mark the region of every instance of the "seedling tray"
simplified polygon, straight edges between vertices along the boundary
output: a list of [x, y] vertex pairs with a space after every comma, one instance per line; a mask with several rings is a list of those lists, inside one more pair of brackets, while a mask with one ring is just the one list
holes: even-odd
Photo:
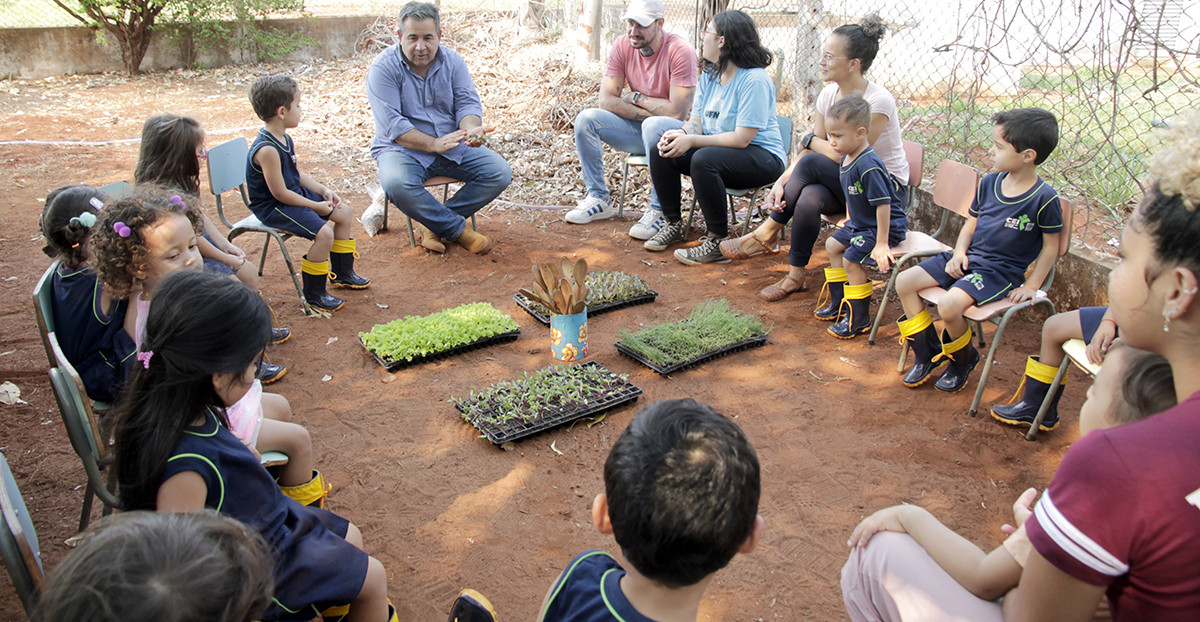
[[[631, 306], [649, 303], [656, 300], [658, 293], [652, 289], [645, 293], [629, 298], [600, 303], [594, 306], [589, 306], [587, 310], [589, 318], [609, 311]], [[528, 313], [544, 325], [550, 325], [550, 316], [544, 313], [527, 298], [520, 293], [513, 296], [514, 301]]]
[[502, 343], [516, 340], [520, 334], [520, 330], [518, 329], [483, 338], [436, 352], [414, 357], [411, 361], [387, 359], [381, 356], [367, 347], [360, 336], [359, 341], [367, 352], [382, 366], [389, 371], [396, 371], [400, 369], [425, 363], [430, 361], [448, 358], [470, 351]]
[[666, 366], [661, 366], [653, 362], [626, 346], [623, 342], [619, 341], [614, 344], [617, 350], [622, 354], [636, 361], [658, 373], [665, 376], [685, 368], [696, 366], [746, 349], [763, 346], [767, 342], [768, 336], [766, 333], [736, 342], [708, 352], [685, 361]]
[[[619, 376], [596, 362], [585, 362], [579, 367], [589, 367], [620, 382], [619, 386], [610, 389], [608, 394], [588, 401], [584, 407], [573, 410], [560, 409], [552, 411], [533, 421], [523, 421], [518, 416], [502, 422], [497, 422], [487, 419], [467, 420], [474, 426], [491, 442], [497, 446], [528, 437], [582, 418], [596, 415], [635, 400], [643, 393], [642, 389], [627, 381], [621, 380]], [[465, 410], [461, 404], [455, 403], [456, 410], [465, 417]], [[486, 413], [495, 413], [496, 411], [488, 409]]]

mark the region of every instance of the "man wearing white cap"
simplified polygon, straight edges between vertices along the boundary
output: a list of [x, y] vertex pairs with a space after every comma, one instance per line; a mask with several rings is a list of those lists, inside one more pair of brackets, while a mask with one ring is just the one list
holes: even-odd
[[[577, 207], [567, 212], [565, 220], [579, 225], [610, 217], [617, 213], [603, 175], [602, 142], [620, 151], [642, 155], [655, 145], [663, 132], [672, 127], [680, 127], [689, 114], [697, 81], [697, 58], [695, 50], [681, 36], [663, 31], [664, 11], [662, 0], [632, 0], [624, 16], [626, 34], [619, 37], [611, 48], [599, 95], [599, 108], [584, 109], [575, 119], [575, 135], [587, 196]], [[650, 205], [640, 221], [631, 228], [630, 235], [638, 239], [650, 239], [664, 222], [657, 198], [652, 192]], [[666, 117], [644, 127], [642, 122], [652, 116]]]

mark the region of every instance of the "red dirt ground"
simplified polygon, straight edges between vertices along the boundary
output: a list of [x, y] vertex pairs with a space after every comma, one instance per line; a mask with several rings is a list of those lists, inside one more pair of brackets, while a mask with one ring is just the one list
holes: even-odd
[[[895, 325], [883, 327], [878, 345], [834, 340], [811, 314], [815, 293], [799, 294], [779, 304], [762, 303], [754, 294], [784, 272], [782, 256], [714, 267], [685, 267], [666, 254], [650, 254], [625, 235], [630, 221], [605, 221], [589, 226], [567, 225], [558, 213], [492, 205], [480, 214], [480, 230], [498, 241], [495, 252], [480, 258], [454, 247], [445, 257], [410, 248], [393, 212], [393, 230], [370, 240], [360, 234], [360, 272], [374, 279], [372, 289], [344, 294], [348, 304], [331, 319], [304, 318], [273, 249], [263, 286], [293, 338], [271, 352], [292, 371], [272, 388], [286, 396], [312, 435], [320, 467], [334, 487], [330, 507], [362, 527], [367, 549], [387, 567], [390, 592], [403, 620], [440, 620], [460, 587], [472, 586], [490, 596], [506, 620], [533, 619], [546, 590], [573, 554], [590, 547], [615, 551], [615, 543], [591, 528], [589, 504], [602, 487], [601, 468], [609, 447], [630, 420], [637, 406], [614, 411], [601, 425], [561, 429], [517, 443], [515, 452], [496, 450], [456, 415], [450, 397], [551, 364], [547, 330], [511, 301], [518, 287], [527, 286], [530, 262], [568, 255], [585, 256], [594, 269], [616, 269], [638, 274], [660, 293], [658, 302], [592, 318], [590, 359], [625, 374], [646, 392], [639, 403], [690, 395], [735, 419], [755, 442], [763, 468], [762, 512], [768, 529], [755, 554], [737, 558], [714, 580], [701, 609], [702, 620], [844, 619], [838, 583], [849, 531], [864, 514], [901, 501], [921, 504], [985, 548], [999, 544], [1012, 501], [1028, 486], [1045, 487], [1068, 444], [1078, 437], [1073, 415], [1060, 430], [1033, 443], [986, 417], [986, 408], [1015, 388], [1026, 355], [1037, 351], [1039, 326], [1018, 321], [1009, 331], [984, 400], [984, 416], [972, 419], [965, 414], [975, 388], [949, 397], [930, 388], [909, 391], [899, 384]], [[67, 439], [47, 382], [47, 364], [36, 332], [29, 295], [49, 260], [41, 254], [38, 218], [46, 192], [62, 183], [103, 183], [132, 177], [136, 145], [97, 146], [0, 145], [3, 195], [0, 199], [0, 380], [17, 383], [27, 404], [0, 406], [2, 446], [32, 513], [48, 569], [69, 551], [63, 541], [75, 533], [85, 477]], [[210, 129], [249, 126], [241, 95], [245, 85], [164, 75], [131, 81], [117, 80], [65, 89], [43, 82], [0, 83], [0, 141], [127, 138], [136, 136], [143, 117], [160, 109], [191, 111]], [[735, 308], [760, 315], [772, 329], [769, 344], [664, 378], [621, 356], [612, 347], [619, 328], [680, 318], [702, 299], [728, 297]], [[358, 332], [400, 316], [426, 313], [472, 301], [489, 301], [516, 318], [524, 331], [518, 341], [393, 373], [381, 369], [356, 342]], [[315, 178], [347, 175], [341, 159], [315, 152], [305, 162]], [[22, 610], [11, 588], [0, 588], [0, 619], [20, 619]], [[1076, 413], [1085, 391], [1079, 386], [1066, 391], [1062, 411]], [[363, 192], [351, 190], [344, 197], [360, 209], [368, 203]], [[242, 239], [251, 254], [260, 244]], [[892, 301], [887, 320], [899, 314]]]

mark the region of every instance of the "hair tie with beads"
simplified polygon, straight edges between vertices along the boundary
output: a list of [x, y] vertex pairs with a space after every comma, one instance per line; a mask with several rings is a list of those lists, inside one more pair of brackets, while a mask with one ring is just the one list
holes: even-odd
[[182, 198], [178, 195], [174, 195], [170, 197], [170, 201], [174, 204], [173, 207], [181, 212], [186, 211], [186, 205]]
[[132, 232], [131, 228], [129, 227], [123, 222], [118, 221], [112, 225], [113, 230], [122, 238], [126, 238], [130, 236]]
[[152, 350], [143, 352], [139, 352], [136, 356], [137, 360], [141, 361], [145, 370], [149, 368], [151, 358], [154, 354]]
[[96, 222], [96, 215], [90, 212], [84, 212], [77, 216], [71, 218], [70, 223], [78, 223], [88, 228], [92, 227]]

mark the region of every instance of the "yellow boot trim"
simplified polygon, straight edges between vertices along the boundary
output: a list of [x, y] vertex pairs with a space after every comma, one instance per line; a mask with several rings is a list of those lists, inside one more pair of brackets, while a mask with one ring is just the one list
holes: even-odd
[[920, 333], [933, 324], [932, 318], [926, 309], [911, 319], [901, 320], [897, 322], [901, 337], [901, 344], [907, 338]]
[[320, 472], [314, 470], [312, 479], [307, 483], [295, 486], [280, 486], [281, 492], [301, 504], [307, 506], [323, 507], [326, 498], [333, 487], [327, 484]]
[[356, 248], [356, 240], [352, 238], [353, 239], [341, 240], [334, 239], [330, 252], [335, 253], [344, 253], [353, 254], [354, 258], [359, 258]]
[[825, 281], [819, 294], [815, 309], [821, 309], [830, 298], [829, 287], [829, 283], [844, 282], [849, 281], [844, 268], [824, 268]]
[[[1028, 377], [1048, 385], [1052, 383], [1058, 369], [1059, 368], [1041, 363], [1038, 356], [1028, 356], [1025, 373]], [[1067, 377], [1065, 373], [1060, 384], [1064, 386], [1067, 384]]]
[[953, 354], [963, 349], [969, 345], [973, 335], [969, 323], [967, 329], [964, 334], [948, 343], [943, 343], [941, 352], [934, 356], [933, 361], [935, 362], [944, 357], [949, 358], [953, 361]]
[[845, 300], [857, 300], [870, 298], [872, 291], [872, 284], [869, 282], [864, 284], [854, 285], [848, 284], [844, 286], [844, 293], [843, 295]]
[[319, 615], [326, 620], [340, 620], [348, 615], [350, 608], [349, 604], [345, 605], [331, 607], [321, 611]]
[[327, 275], [330, 271], [330, 264], [328, 260], [321, 262], [313, 262], [303, 257], [301, 264], [302, 272], [306, 274], [317, 275]]

